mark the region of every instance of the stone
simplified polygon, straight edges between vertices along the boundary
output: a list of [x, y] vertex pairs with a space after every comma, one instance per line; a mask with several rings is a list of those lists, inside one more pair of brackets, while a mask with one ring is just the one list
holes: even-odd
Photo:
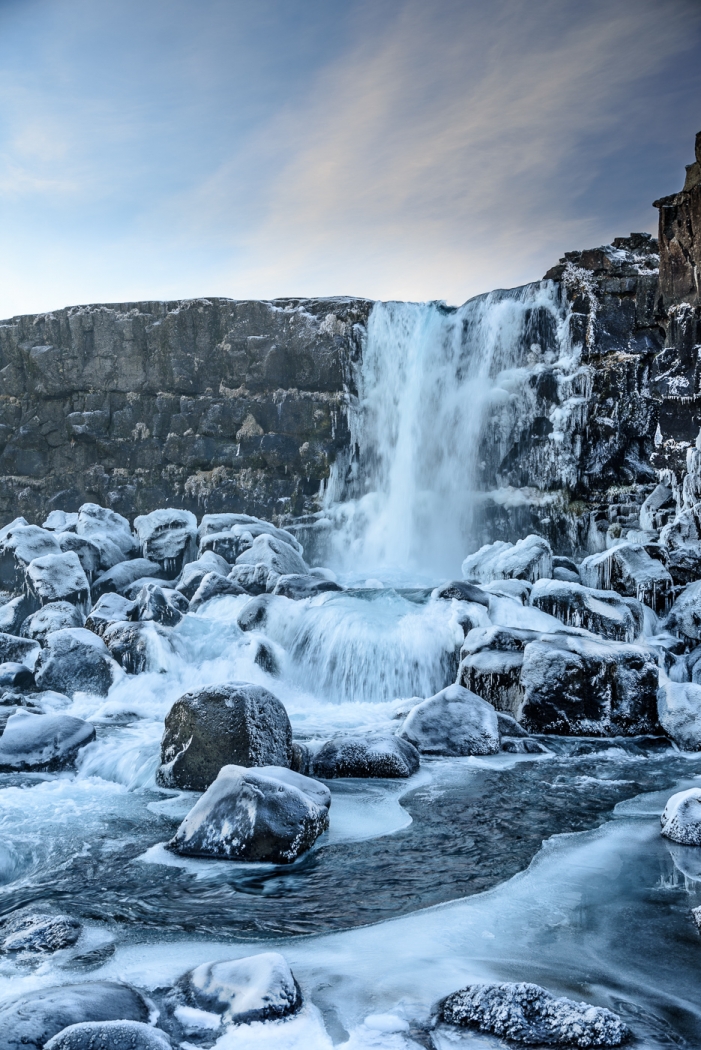
[[199, 545], [199, 556], [208, 553], [215, 554], [230, 566], [234, 565], [238, 556], [247, 547], [241, 548], [240, 537], [238, 532], [227, 531], [218, 533], [209, 533], [202, 538]]
[[225, 560], [212, 552], [208, 551], [195, 561], [188, 563], [181, 572], [176, 588], [190, 601], [204, 576], [211, 572], [216, 572], [224, 576], [228, 576], [231, 567]]
[[701, 642], [701, 579], [688, 585], [677, 598], [670, 610], [665, 621], [665, 627], [669, 630], [680, 635], [692, 642]]
[[129, 608], [126, 616], [133, 621], [152, 621], [168, 627], [172, 627], [178, 624], [189, 609], [189, 603], [186, 597], [177, 590], [163, 587], [156, 583], [150, 583], [143, 586]]
[[45, 647], [39, 652], [35, 669], [36, 681], [40, 688], [54, 690], [72, 697], [79, 691], [105, 697], [120, 671], [118, 666], [111, 656], [103, 640], [84, 627], [56, 631], [47, 636]]
[[75, 528], [79, 517], [78, 512], [72, 512], [68, 513], [62, 510], [52, 510], [46, 519], [42, 524], [42, 528], [59, 533]]
[[272, 595], [261, 594], [250, 601], [243, 607], [237, 618], [237, 623], [242, 631], [263, 630], [271, 603], [274, 600]]
[[674, 514], [676, 507], [673, 491], [668, 485], [658, 484], [646, 498], [640, 509], [639, 517], [641, 530], [660, 530], [666, 525]]
[[49, 602], [26, 619], [22, 625], [21, 632], [22, 636], [44, 645], [47, 637], [52, 632], [66, 628], [84, 627], [84, 619], [79, 609], [66, 600]]
[[82, 929], [81, 923], [73, 917], [65, 915], [51, 915], [21, 912], [17, 915], [12, 914], [0, 926], [0, 952], [51, 953], [76, 945]]
[[107, 625], [101, 635], [111, 656], [123, 669], [128, 674], [135, 675], [149, 671], [161, 671], [166, 669], [163, 658], [164, 650], [168, 648], [168, 629], [152, 621], [142, 622], [118, 621]]
[[201, 581], [190, 603], [190, 611], [194, 613], [204, 604], [216, 597], [235, 596], [245, 595], [246, 591], [236, 582], [225, 577], [216, 572], [209, 572]]
[[143, 996], [130, 986], [110, 981], [96, 981], [37, 989], [0, 1005], [0, 1044], [4, 1050], [44, 1050], [47, 1042], [71, 1025], [88, 1021], [129, 1020], [148, 1022], [149, 1008]]
[[143, 1022], [123, 1020], [86, 1022], [70, 1025], [52, 1038], [45, 1046], [44, 1050], [171, 1050], [172, 1044], [166, 1033]]
[[94, 503], [85, 503], [80, 508], [75, 525], [76, 534], [90, 540], [101, 550], [104, 539], [117, 546], [122, 553], [122, 560], [133, 557], [137, 550], [137, 546], [128, 520], [117, 512]]
[[35, 641], [14, 636], [8, 634], [0, 633], [0, 663], [12, 662], [21, 663], [33, 668], [40, 650], [39, 644]]
[[201, 545], [204, 539], [214, 534], [221, 535], [228, 534], [236, 536], [238, 540], [240, 553], [249, 546], [256, 537], [262, 534], [268, 534], [289, 545], [301, 555], [303, 551], [301, 544], [291, 532], [277, 527], [268, 521], [245, 514], [223, 513], [219, 514], [204, 514], [198, 532], [198, 539]]
[[271, 593], [295, 600], [303, 600], [327, 592], [334, 591], [338, 592], [344, 589], [335, 582], [308, 574], [300, 575], [293, 574], [289, 575], [283, 575], [278, 578]]
[[580, 565], [580, 574], [582, 581], [587, 587], [607, 591], [614, 590], [620, 594], [632, 597], [652, 608], [657, 612], [664, 612], [669, 607], [673, 584], [671, 576], [661, 561], [652, 558], [642, 545], [623, 543], [606, 551], [585, 558]]
[[617, 1015], [607, 1009], [562, 997], [557, 999], [537, 984], [522, 983], [474, 984], [450, 995], [439, 1004], [439, 1017], [444, 1023], [465, 1028], [471, 1028], [529, 1046], [595, 1048], [619, 1046], [630, 1037], [630, 1032]]
[[8, 719], [0, 740], [0, 770], [4, 772], [19, 771], [52, 771], [72, 765], [79, 750], [95, 739], [95, 729], [92, 724], [74, 716], [63, 714], [34, 714], [24, 710], [18, 710]]
[[327, 742], [312, 756], [311, 771], [314, 776], [329, 779], [344, 777], [363, 778], [408, 778], [418, 771], [420, 764], [419, 752], [413, 744], [408, 741], [387, 733], [376, 733], [363, 737], [338, 735]]
[[458, 580], [454, 580], [435, 589], [432, 593], [433, 598], [446, 600], [455, 599], [462, 602], [467, 602], [483, 606], [489, 608], [489, 596], [479, 587], [465, 581]]
[[481, 698], [500, 712], [518, 713], [523, 699], [523, 688], [521, 684], [521, 672], [523, 664], [523, 652], [502, 651], [486, 649], [482, 651], [468, 654], [461, 659], [458, 672], [458, 684]]
[[85, 622], [85, 627], [101, 637], [109, 626], [115, 623], [127, 621], [127, 614], [132, 604], [129, 599], [115, 592], [109, 591], [103, 593], [93, 607]]
[[73, 550], [68, 552], [36, 558], [26, 568], [26, 584], [28, 592], [35, 597], [38, 604], [43, 605], [59, 601], [68, 602], [76, 607], [84, 617], [90, 610], [90, 586], [78, 556]]
[[23, 624], [29, 614], [35, 610], [35, 602], [29, 600], [26, 594], [22, 594], [3, 602], [0, 606], [0, 633], [19, 635]]
[[666, 679], [661, 681], [658, 696], [658, 719], [665, 732], [682, 751], [701, 751], [701, 685], [694, 682], [674, 682]]
[[632, 642], [642, 634], [644, 625], [644, 612], [642, 603], [633, 598], [622, 597], [614, 591], [595, 590], [577, 583], [554, 580], [539, 580], [533, 587], [529, 601], [531, 605], [555, 617], [568, 626], [580, 627], [611, 640]]
[[304, 575], [308, 574], [308, 568], [301, 556], [292, 546], [264, 532], [254, 539], [250, 547], [238, 556], [236, 565], [265, 565], [271, 571], [281, 575], [287, 575], [291, 574]]
[[452, 685], [413, 707], [396, 735], [412, 743], [420, 753], [427, 754], [455, 756], [484, 755], [497, 753], [500, 748], [500, 740], [497, 716], [493, 706], [472, 692], [458, 685]]
[[185, 1003], [190, 1007], [220, 1015], [224, 1023], [237, 1024], [274, 1020], [296, 1013], [302, 1006], [302, 994], [285, 958], [277, 952], [264, 952], [249, 957], [202, 964], [185, 974], [177, 983], [177, 989]]
[[661, 834], [672, 841], [686, 846], [701, 846], [701, 788], [692, 788], [674, 794], [669, 799], [661, 816]]
[[319, 802], [319, 788], [308, 778], [284, 768], [280, 777], [275, 768], [253, 769], [235, 765], [226, 765], [220, 771], [216, 779], [202, 796], [179, 827], [167, 847], [178, 854], [251, 861], [265, 861], [275, 863], [291, 863], [308, 850], [328, 827], [329, 819], [328, 808]]
[[15, 662], [0, 663], [0, 688], [21, 691], [29, 691], [35, 689], [35, 682], [33, 673], [26, 665]]
[[529, 737], [527, 733], [514, 717], [504, 712], [497, 712], [497, 719], [500, 736], [504, 737], [523, 738]]
[[164, 580], [166, 574], [156, 562], [141, 558], [120, 563], [99, 576], [92, 585], [92, 597], [94, 602], [103, 594], [111, 592], [122, 594], [137, 580], [148, 577]]
[[499, 579], [518, 579], [533, 582], [542, 577], [550, 577], [552, 572], [552, 553], [549, 542], [538, 535], [532, 534], [514, 544], [503, 541], [485, 545], [462, 562], [463, 577], [470, 583], [487, 583]]
[[250, 565], [242, 564], [235, 566], [228, 575], [228, 578], [242, 586], [244, 590], [253, 595], [260, 595], [266, 593], [267, 587], [267, 583], [270, 572], [267, 566], [262, 564], [256, 565]]
[[196, 553], [197, 519], [190, 511], [177, 510], [168, 508], [156, 510], [147, 515], [137, 517], [134, 522], [143, 557], [158, 563], [165, 572], [171, 577], [178, 574], [186, 564], [194, 560]]
[[[103, 565], [104, 558], [99, 547], [94, 543], [86, 538], [71, 532], [58, 532], [57, 537], [61, 551], [65, 553], [73, 552], [77, 555], [87, 579], [91, 582], [100, 572]], [[120, 556], [119, 561], [123, 560]]]
[[274, 695], [262, 687], [246, 683], [232, 683], [227, 685], [204, 687], [185, 694], [173, 705], [165, 719], [165, 729], [161, 745], [161, 765], [157, 773], [157, 781], [163, 786], [203, 792], [213, 783], [223, 766], [233, 765], [246, 767], [271, 765], [289, 767], [291, 759], [292, 731], [285, 708]]
[[552, 579], [558, 581], [563, 582], [580, 583], [580, 578], [579, 573], [562, 567], [554, 567], [552, 571]]
[[27, 567], [34, 559], [51, 555], [61, 555], [61, 549], [54, 534], [33, 525], [19, 525], [4, 535], [0, 542], [0, 588], [15, 594], [24, 590]]

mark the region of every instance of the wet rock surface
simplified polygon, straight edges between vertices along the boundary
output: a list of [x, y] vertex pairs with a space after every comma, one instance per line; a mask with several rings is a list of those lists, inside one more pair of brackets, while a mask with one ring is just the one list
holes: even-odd
[[420, 763], [419, 754], [412, 742], [387, 734], [376, 734], [365, 737], [340, 736], [326, 742], [313, 757], [311, 764], [313, 775], [326, 779], [341, 777], [402, 778], [409, 777], [418, 771]]

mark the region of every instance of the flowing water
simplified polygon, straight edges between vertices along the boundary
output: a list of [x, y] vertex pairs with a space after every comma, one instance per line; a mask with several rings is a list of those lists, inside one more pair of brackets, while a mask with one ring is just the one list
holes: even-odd
[[[234, 1028], [217, 1041], [218, 1050], [320, 1048], [403, 1050], [426, 1045], [432, 1003], [472, 980], [533, 980], [555, 992], [609, 1006], [626, 1018], [644, 1048], [701, 1046], [701, 941], [689, 914], [701, 901], [701, 849], [669, 846], [659, 835], [659, 813], [672, 790], [700, 782], [701, 759], [649, 741], [551, 741], [547, 755], [425, 760], [410, 781], [332, 781], [331, 828], [304, 857], [290, 867], [178, 858], [163, 848], [197, 796], [155, 787], [164, 714], [179, 695], [201, 685], [241, 679], [265, 685], [285, 703], [297, 738], [313, 744], [338, 731], [394, 730], [405, 699], [429, 696], [453, 680], [461, 634], [457, 603], [431, 598], [431, 587], [456, 573], [468, 547], [475, 505], [492, 468], [481, 456], [498, 461], [528, 410], [532, 377], [547, 365], [569, 383], [580, 367], [551, 284], [482, 298], [454, 312], [437, 305], [378, 304], [373, 311], [352, 420], [357, 453], [332, 480], [326, 512], [338, 538], [333, 566], [348, 589], [299, 602], [275, 597], [260, 632], [243, 632], [236, 623], [246, 598], [219, 597], [183, 619], [152, 659], [151, 671], [116, 682], [106, 699], [84, 696], [54, 705], [94, 721], [99, 734], [70, 773], [0, 776], [0, 913], [31, 905], [79, 916], [86, 927], [79, 944], [35, 963], [0, 955], [0, 997], [87, 978], [118, 978], [148, 990], [158, 1004], [160, 990], [197, 963], [277, 948], [287, 956], [306, 996], [303, 1012], [287, 1022]], [[490, 1038], [434, 1032], [437, 1050], [463, 1043], [474, 1049], [501, 1045]], [[255, 658], [262, 638], [274, 652], [276, 674], [262, 670]], [[517, 622], [522, 606], [506, 598], [494, 607]], [[567, 444], [555, 436], [553, 457]]]

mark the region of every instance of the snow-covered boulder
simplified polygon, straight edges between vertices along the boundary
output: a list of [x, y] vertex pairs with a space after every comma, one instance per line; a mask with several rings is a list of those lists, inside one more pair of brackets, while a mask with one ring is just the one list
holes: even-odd
[[329, 821], [328, 807], [320, 802], [323, 785], [318, 785], [309, 778], [285, 768], [252, 769], [236, 765], [226, 765], [220, 771], [216, 779], [202, 796], [179, 827], [168, 848], [180, 854], [252, 861], [266, 861], [276, 863], [290, 863], [311, 847], [321, 833], [327, 830]]
[[33, 525], [20, 525], [5, 534], [0, 541], [0, 589], [15, 594], [24, 590], [27, 567], [33, 560], [50, 555], [61, 555], [61, 550], [55, 535], [48, 531]]
[[26, 570], [26, 585], [28, 593], [34, 596], [39, 606], [63, 600], [77, 607], [84, 617], [90, 609], [90, 586], [77, 554], [72, 551], [68, 552], [40, 557], [30, 562]]
[[301, 991], [284, 956], [276, 952], [265, 952], [243, 958], [202, 964], [184, 975], [177, 983], [174, 996], [169, 997], [171, 1009], [182, 1003], [192, 1008], [220, 1015], [224, 1024], [238, 1024], [272, 1020], [291, 1015], [299, 1010], [302, 1004]]
[[190, 600], [193, 596], [204, 576], [211, 572], [215, 572], [227, 577], [232, 567], [222, 558], [209, 550], [193, 562], [188, 563], [183, 569], [178, 580], [176, 588]]
[[286, 530], [279, 528], [267, 521], [247, 515], [230, 513], [220, 513], [203, 515], [198, 532], [198, 540], [200, 544], [207, 537], [214, 534], [230, 533], [238, 537], [239, 553], [246, 549], [258, 535], [268, 534], [293, 547], [299, 554], [303, 554], [303, 548], [295, 536]]
[[682, 751], [701, 751], [701, 684], [684, 682], [678, 683], [666, 679], [660, 683], [658, 695], [658, 719], [663, 729]]
[[196, 553], [197, 519], [190, 511], [168, 509], [157, 510], [136, 518], [134, 524], [143, 557], [156, 562], [172, 577], [178, 574], [186, 564], [194, 560]]
[[147, 622], [116, 621], [106, 626], [101, 636], [110, 654], [126, 673], [134, 675], [147, 671], [166, 671], [165, 652], [172, 652], [172, 648], [169, 644], [168, 629], [151, 621]]
[[20, 634], [22, 626], [26, 619], [36, 608], [36, 602], [29, 599], [25, 593], [6, 600], [0, 607], [0, 632], [10, 634]]
[[[234, 566], [228, 575], [229, 579], [239, 584], [247, 592], [252, 595], [260, 595], [266, 593], [270, 569], [265, 564], [250, 565], [244, 564]], [[278, 575], [274, 573], [277, 582]]]
[[53, 632], [47, 636], [45, 646], [39, 653], [35, 669], [36, 682], [41, 689], [54, 690], [72, 697], [79, 691], [105, 696], [121, 671], [110, 655], [103, 640], [91, 631], [84, 628], [73, 628]]
[[131, 606], [127, 615], [130, 620], [143, 622], [150, 621], [171, 627], [177, 625], [189, 609], [189, 603], [186, 597], [180, 592], [174, 589], [162, 587], [157, 583], [149, 583], [141, 588]]
[[55, 510], [50, 512], [46, 520], [42, 524], [42, 528], [59, 533], [75, 529], [79, 516], [78, 512], [66, 512], [62, 510]]
[[114, 592], [110, 591], [102, 594], [92, 609], [85, 622], [85, 627], [102, 638], [107, 628], [114, 623], [126, 621], [132, 604], [127, 598]]
[[108, 540], [110, 544], [114, 544], [122, 553], [122, 560], [133, 557], [137, 550], [137, 545], [129, 523], [126, 518], [114, 511], [92, 503], [87, 503], [81, 506], [74, 528], [77, 535], [84, 537], [94, 543], [98, 548], [102, 550], [104, 540]]
[[392, 734], [379, 732], [363, 736], [337, 736], [328, 741], [316, 752], [311, 761], [311, 771], [313, 775], [327, 779], [347, 777], [360, 778], [408, 778], [418, 771], [420, 764], [419, 752], [413, 744]]
[[611, 640], [632, 642], [642, 633], [644, 625], [644, 610], [642, 604], [634, 598], [620, 596], [614, 591], [595, 590], [577, 583], [553, 580], [537, 580], [532, 589], [529, 600], [530, 605], [550, 614], [570, 626], [580, 627]]
[[201, 540], [199, 546], [199, 557], [207, 553], [212, 553], [226, 561], [229, 566], [233, 566], [238, 556], [245, 547], [241, 548], [240, 536], [237, 532], [227, 531], [218, 533], [210, 533]]
[[33, 770], [55, 770], [72, 764], [79, 750], [96, 738], [93, 724], [76, 717], [64, 714], [49, 714], [41, 715], [18, 709], [8, 720], [0, 740], [0, 768], [3, 772]]
[[552, 577], [552, 553], [549, 542], [538, 535], [532, 534], [514, 544], [503, 541], [498, 541], [484, 546], [464, 560], [462, 564], [462, 573], [465, 580], [475, 583], [486, 583], [499, 579], [521, 579], [533, 582], [543, 577]]
[[685, 587], [672, 606], [665, 622], [666, 629], [679, 634], [686, 639], [697, 642], [701, 640], [701, 579]]
[[644, 501], [640, 509], [639, 519], [641, 530], [659, 530], [663, 528], [674, 514], [676, 507], [673, 491], [669, 486], [659, 483]]
[[342, 591], [342, 587], [333, 581], [309, 574], [299, 575], [294, 574], [280, 576], [271, 593], [295, 600], [303, 600], [328, 591]]
[[32, 672], [25, 664], [14, 662], [0, 663], [0, 689], [22, 692], [35, 689], [35, 680]]
[[101, 574], [92, 585], [92, 597], [94, 602], [103, 594], [113, 592], [122, 594], [133, 584], [137, 581], [144, 578], [151, 578], [164, 579], [166, 574], [158, 563], [142, 558], [121, 563]]
[[57, 537], [61, 551], [65, 553], [72, 551], [76, 554], [89, 581], [93, 580], [101, 571], [102, 562], [101, 553], [99, 547], [91, 541], [72, 532], [59, 532]]
[[18, 637], [0, 632], [0, 663], [16, 662], [21, 663], [33, 668], [40, 650], [39, 644], [33, 640]]
[[477, 604], [488, 608], [489, 604], [489, 596], [483, 589], [473, 584], [460, 580], [453, 580], [435, 589], [432, 593], [432, 597], [436, 599], [450, 600], [453, 599], [463, 602]]
[[245, 590], [236, 582], [215, 572], [210, 572], [203, 578], [194, 594], [190, 604], [190, 611], [194, 613], [205, 603], [216, 597], [246, 595]]
[[269, 572], [274, 572], [280, 575], [298, 574], [305, 575], [309, 572], [308, 567], [299, 553], [288, 543], [266, 533], [262, 533], [254, 539], [250, 547], [237, 557], [236, 565], [265, 565]]
[[458, 683], [467, 690], [477, 695], [498, 711], [518, 713], [523, 697], [523, 689], [521, 683], [521, 672], [524, 658], [523, 651], [509, 651], [490, 649], [485, 649], [480, 651], [466, 654], [461, 660], [458, 672]]
[[231, 513], [223, 512], [221, 513], [205, 514], [201, 519], [197, 534], [198, 542], [210, 534], [227, 532], [240, 525], [248, 526], [258, 524], [262, 519], [242, 513]]
[[539, 985], [524, 983], [475, 984], [452, 994], [439, 1004], [439, 1018], [447, 1024], [474, 1029], [524, 1045], [570, 1048], [599, 1048], [619, 1046], [630, 1037], [630, 1031], [616, 1014], [607, 1009], [564, 998], [556, 998]]
[[673, 583], [671, 576], [661, 561], [653, 558], [641, 544], [622, 543], [607, 550], [590, 556], [582, 561], [579, 570], [583, 584], [593, 589], [607, 591], [613, 590], [622, 595], [633, 597], [658, 612], [663, 612], [669, 607]]
[[246, 603], [237, 618], [237, 623], [242, 631], [263, 630], [270, 606], [274, 599], [273, 595], [261, 594]]
[[51, 953], [73, 946], [79, 938], [82, 928], [81, 922], [68, 915], [53, 915], [21, 911], [12, 914], [0, 926], [0, 951], [6, 953]]
[[413, 744], [419, 752], [427, 754], [458, 756], [494, 754], [500, 750], [500, 738], [496, 712], [493, 706], [472, 692], [458, 685], [452, 685], [412, 708], [397, 735]]
[[674, 842], [684, 845], [701, 846], [701, 788], [692, 788], [674, 794], [669, 799], [661, 816], [661, 832], [663, 836]]
[[5, 1050], [44, 1050], [49, 1041], [69, 1026], [86, 1021], [135, 1020], [145, 1023], [149, 1020], [150, 1011], [148, 1003], [140, 993], [127, 985], [109, 981], [93, 981], [82, 983], [35, 989], [0, 1005], [0, 1046]]
[[222, 767], [231, 765], [247, 767], [271, 765], [289, 767], [291, 759], [292, 729], [285, 708], [274, 695], [262, 687], [246, 683], [233, 683], [225, 685], [204, 687], [185, 694], [173, 705], [165, 719], [165, 729], [161, 745], [161, 765], [157, 773], [157, 780], [162, 786], [204, 791], [213, 783]]
[[48, 602], [41, 608], [26, 619], [21, 627], [21, 635], [26, 638], [45, 644], [47, 636], [51, 633], [61, 629], [83, 627], [84, 619], [79, 609], [67, 601]]
[[663, 548], [663, 554], [665, 565], [673, 580], [675, 587], [683, 587], [701, 578], [701, 543], [695, 543], [681, 545], [675, 548]]
[[44, 1050], [172, 1050], [172, 1044], [165, 1032], [143, 1022], [124, 1020], [84, 1022], [68, 1026], [55, 1036], [45, 1045]]

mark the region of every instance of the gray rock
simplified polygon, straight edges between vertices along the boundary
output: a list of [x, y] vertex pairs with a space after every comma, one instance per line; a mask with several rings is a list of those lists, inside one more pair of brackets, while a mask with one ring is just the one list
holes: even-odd
[[642, 604], [634, 598], [621, 596], [614, 591], [595, 590], [577, 583], [554, 580], [538, 580], [530, 593], [529, 604], [555, 617], [568, 626], [580, 627], [611, 640], [632, 642], [642, 633], [644, 625], [644, 612]]
[[189, 608], [189, 603], [186, 597], [177, 590], [163, 587], [156, 583], [149, 583], [142, 587], [129, 609], [127, 615], [130, 620], [143, 622], [150, 621], [169, 627], [177, 625]]
[[632, 597], [659, 612], [663, 612], [669, 607], [673, 583], [671, 576], [661, 561], [652, 558], [642, 545], [623, 543], [610, 549], [584, 559], [579, 568], [580, 576], [586, 586], [599, 590], [616, 591], [620, 594]]
[[13, 635], [19, 635], [23, 624], [29, 614], [35, 611], [36, 603], [28, 599], [26, 594], [21, 594], [4, 602], [0, 607], [0, 632]]
[[92, 632], [83, 628], [58, 630], [47, 636], [46, 645], [39, 653], [35, 670], [36, 681], [41, 689], [52, 689], [72, 697], [79, 691], [106, 696], [118, 672], [118, 666], [109, 653], [102, 639]]
[[4, 535], [0, 542], [0, 588], [15, 594], [24, 590], [27, 567], [34, 559], [51, 555], [61, 555], [61, 549], [54, 534], [33, 525], [19, 525]]
[[161, 765], [157, 773], [157, 781], [164, 786], [203, 791], [213, 783], [222, 767], [232, 765], [247, 767], [271, 765], [289, 767], [291, 760], [292, 732], [285, 708], [274, 695], [262, 687], [244, 683], [232, 683], [227, 685], [205, 687], [186, 694], [175, 703], [166, 717], [161, 749]]
[[340, 591], [344, 589], [333, 581], [307, 574], [299, 575], [280, 575], [271, 593], [295, 600], [302, 600], [329, 591]]
[[127, 621], [127, 614], [132, 604], [129, 599], [114, 592], [110, 591], [102, 594], [92, 609], [85, 623], [85, 627], [102, 638], [107, 628], [114, 623]]
[[25, 620], [20, 631], [23, 637], [36, 641], [43, 645], [48, 635], [55, 631], [67, 628], [83, 627], [84, 623], [81, 611], [67, 601], [48, 602], [40, 609]]
[[667, 734], [682, 751], [701, 751], [701, 684], [691, 683], [679, 683], [667, 680], [661, 681], [658, 696], [658, 716], [660, 724]]
[[468, 581], [474, 583], [487, 583], [499, 579], [518, 579], [533, 582], [542, 577], [550, 578], [552, 571], [552, 553], [549, 542], [542, 537], [532, 534], [514, 544], [501, 541], [486, 545], [463, 561], [462, 566], [463, 577]]
[[106, 626], [101, 636], [111, 656], [128, 674], [136, 675], [148, 671], [164, 670], [162, 656], [164, 648], [168, 646], [168, 629], [152, 621], [143, 622], [117, 621]]
[[209, 572], [201, 581], [193, 596], [190, 606], [190, 611], [195, 612], [204, 604], [214, 598], [226, 596], [239, 596], [247, 593], [240, 585], [216, 572]]
[[454, 599], [465, 602], [477, 604], [488, 608], [489, 604], [489, 596], [479, 587], [465, 581], [458, 580], [454, 580], [435, 589], [432, 596], [438, 599], [443, 599], [447, 600]]
[[238, 556], [236, 565], [264, 565], [271, 571], [280, 575], [299, 574], [304, 575], [308, 574], [308, 567], [302, 558], [293, 547], [277, 538], [266, 533], [262, 533], [254, 539], [250, 547]]
[[234, 565], [238, 556], [247, 547], [241, 548], [240, 536], [238, 532], [227, 531], [216, 533], [209, 533], [202, 538], [199, 545], [199, 557], [208, 552], [215, 554], [230, 566]]
[[552, 571], [552, 576], [553, 580], [562, 582], [577, 583], [581, 583], [579, 573], [563, 567], [554, 567]]
[[501, 739], [501, 750], [507, 753], [526, 754], [539, 754], [550, 753], [548, 749], [540, 741], [528, 736], [520, 737], [503, 736]]
[[[132, 603], [136, 601], [141, 591], [145, 588], [160, 587], [168, 591], [175, 591], [175, 580], [164, 580], [154, 577], [140, 577], [124, 589], [123, 593]], [[182, 592], [177, 593], [182, 594]]]
[[183, 569], [175, 588], [191, 600], [204, 576], [211, 572], [215, 572], [227, 577], [231, 568], [225, 560], [209, 550], [195, 561], [187, 564]]
[[20, 638], [13, 635], [0, 633], [0, 663], [12, 662], [23, 663], [33, 668], [41, 647], [37, 642], [29, 639]]
[[148, 577], [159, 579], [165, 579], [165, 574], [158, 563], [141, 558], [121, 563], [101, 574], [92, 585], [92, 597], [95, 602], [102, 594], [113, 592], [123, 594], [125, 590], [137, 580]]
[[344, 777], [365, 778], [408, 778], [418, 771], [420, 764], [419, 752], [411, 742], [390, 734], [376, 733], [366, 737], [338, 736], [328, 741], [316, 752], [311, 761], [311, 771], [314, 776], [329, 779]]
[[267, 595], [261, 594], [254, 598], [246, 604], [237, 617], [237, 623], [242, 631], [262, 630], [264, 628], [269, 608], [273, 599], [272, 595]]
[[701, 788], [692, 788], [674, 794], [670, 797], [660, 818], [662, 835], [674, 842], [688, 846], [701, 846]]
[[187, 1006], [221, 1015], [224, 1022], [236, 1024], [273, 1020], [296, 1013], [302, 1005], [302, 993], [283, 955], [276, 952], [264, 952], [250, 957], [202, 964], [186, 974], [178, 981], [177, 990]]
[[29, 691], [35, 689], [35, 682], [33, 673], [27, 666], [21, 663], [13, 662], [0, 663], [0, 689], [7, 690]]
[[119, 1020], [84, 1022], [69, 1026], [51, 1039], [45, 1046], [44, 1050], [171, 1050], [172, 1044], [167, 1035], [162, 1031], [142, 1022]]
[[142, 995], [130, 987], [116, 982], [102, 981], [90, 983], [73, 984], [36, 990], [0, 1006], [0, 1045], [5, 1050], [44, 1050], [48, 1041], [69, 1026], [86, 1021], [125, 1020], [149, 1021], [149, 1007]]
[[85, 503], [80, 508], [75, 525], [76, 534], [90, 540], [100, 549], [105, 539], [119, 548], [122, 553], [122, 560], [132, 557], [136, 553], [137, 547], [129, 522], [126, 518], [114, 511], [94, 503]]
[[505, 651], [487, 649], [465, 655], [461, 660], [458, 672], [458, 684], [477, 695], [494, 707], [496, 711], [517, 714], [523, 700], [523, 688], [521, 682], [521, 673], [524, 659], [522, 651]]
[[76, 717], [64, 714], [40, 715], [19, 709], [8, 719], [0, 740], [0, 771], [54, 770], [67, 767], [73, 763], [78, 752], [81, 748], [95, 739], [95, 729], [92, 724]]
[[22, 952], [31, 953], [51, 953], [73, 946], [78, 941], [82, 928], [81, 923], [73, 917], [65, 915], [50, 915], [24, 912], [10, 917], [0, 926], [0, 951], [8, 953]]
[[497, 720], [500, 734], [502, 737], [517, 738], [527, 738], [528, 734], [512, 715], [502, 712], [497, 712]]
[[[89, 581], [93, 580], [100, 572], [103, 560], [100, 549], [97, 545], [85, 537], [67, 531], [58, 533], [57, 537], [61, 551], [65, 553], [71, 551], [76, 554]], [[120, 556], [119, 561], [124, 560]]]
[[202, 796], [180, 826], [167, 847], [179, 854], [276, 863], [290, 863], [306, 852], [328, 827], [328, 808], [318, 802], [320, 786], [306, 783], [310, 779], [283, 768], [281, 778], [275, 768], [253, 769], [228, 764], [221, 769], [216, 779]]
[[426, 754], [460, 756], [493, 754], [500, 750], [500, 741], [497, 715], [492, 705], [468, 690], [458, 685], [452, 685], [412, 708], [397, 735], [413, 744], [420, 752]]
[[665, 627], [691, 641], [697, 642], [701, 640], [701, 579], [685, 587], [672, 606], [665, 622]]
[[260, 595], [266, 593], [267, 589], [267, 583], [270, 571], [266, 565], [251, 565], [241, 564], [235, 566], [228, 575], [228, 578], [242, 586], [244, 590], [253, 595]]
[[90, 608], [90, 585], [77, 555], [74, 551], [36, 558], [26, 568], [26, 585], [28, 593], [34, 596], [39, 606], [59, 601], [64, 601], [76, 606], [82, 615], [87, 615]]
[[59, 533], [69, 530], [74, 530], [79, 517], [78, 512], [72, 512], [68, 513], [62, 510], [52, 510], [42, 524], [42, 528]]
[[194, 559], [196, 554], [197, 518], [189, 511], [177, 510], [168, 508], [156, 510], [147, 515], [137, 517], [134, 522], [143, 557], [158, 563], [169, 576], [174, 576], [182, 570], [183, 566]]

